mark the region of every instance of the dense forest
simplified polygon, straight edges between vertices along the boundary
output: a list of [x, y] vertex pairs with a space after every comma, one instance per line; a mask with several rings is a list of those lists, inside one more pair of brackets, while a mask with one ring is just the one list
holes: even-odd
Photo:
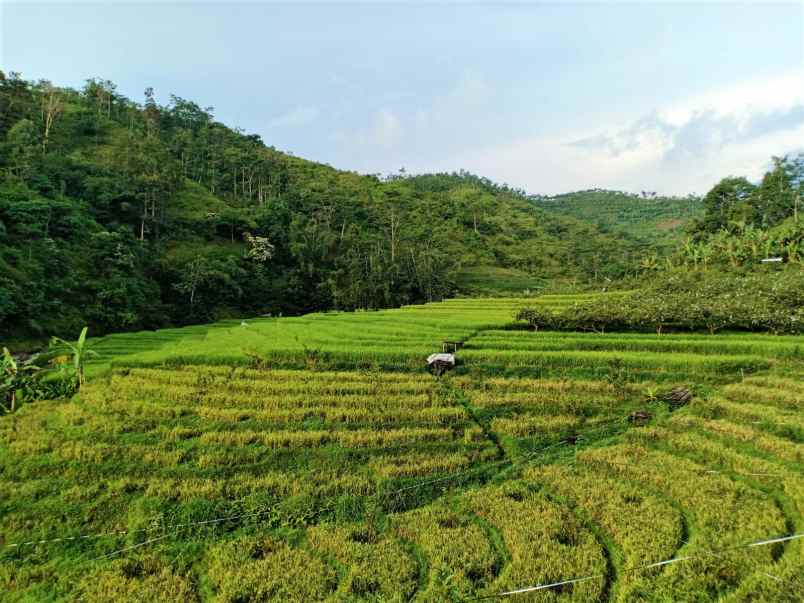
[[92, 79], [80, 91], [57, 87], [46, 81], [29, 82], [16, 73], [0, 74], [0, 335], [16, 338], [76, 333], [86, 323], [93, 334], [205, 321], [220, 317], [276, 313], [292, 314], [314, 310], [388, 307], [480, 290], [560, 281], [586, 284], [624, 277], [643, 251], [641, 242], [590, 224], [536, 209], [524, 193], [463, 172], [457, 174], [364, 176], [297, 158], [265, 145], [260, 138], [215, 122], [212, 109], [172, 95], [166, 107], [156, 102], [153, 89], [146, 90], [142, 104], [122, 96], [111, 81]]
[[593, 190], [545, 199], [466, 173], [418, 175], [359, 175], [295, 157], [265, 145], [260, 138], [214, 121], [213, 110], [175, 96], [163, 107], [148, 88], [141, 104], [120, 95], [111, 81], [92, 79], [80, 91], [0, 73], [0, 333], [6, 338], [40, 338], [54, 334], [73, 334], [86, 324], [94, 334], [207, 321], [221, 317], [336, 309], [370, 309], [433, 300], [460, 293], [485, 294], [606, 286], [619, 279], [634, 279], [653, 271], [718, 266], [737, 270], [772, 255], [794, 264], [801, 261], [802, 227], [798, 217], [804, 158], [777, 158], [760, 184], [730, 176], [719, 183], [701, 201]]

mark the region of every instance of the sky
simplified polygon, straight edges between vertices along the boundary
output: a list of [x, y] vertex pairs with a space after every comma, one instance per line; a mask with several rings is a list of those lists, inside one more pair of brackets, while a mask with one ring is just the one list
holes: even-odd
[[142, 102], [145, 87], [153, 87], [160, 102], [167, 103], [171, 94], [212, 107], [217, 120], [261, 136], [267, 145], [342, 169], [381, 174], [465, 170], [542, 195], [596, 187], [673, 194], [703, 193], [721, 178], [734, 174], [759, 179], [773, 156], [804, 150], [804, 2], [486, 2], [174, 2], [0, 2], [0, 70], [21, 72], [26, 79], [47, 79], [60, 86], [79, 87], [90, 77], [110, 78], [127, 97]]

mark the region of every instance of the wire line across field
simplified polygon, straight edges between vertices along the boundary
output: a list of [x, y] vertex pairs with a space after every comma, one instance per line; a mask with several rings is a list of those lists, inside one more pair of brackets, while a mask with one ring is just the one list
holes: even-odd
[[[687, 334], [532, 332], [514, 321], [515, 310], [526, 305], [559, 308], [587, 298], [569, 296], [513, 299], [462, 299], [378, 312], [330, 313], [291, 318], [263, 318], [147, 333], [114, 335], [98, 340], [88, 383], [74, 399], [31, 404], [0, 422], [0, 582], [11, 601], [48, 597], [92, 601], [135, 600], [200, 601], [210, 593], [219, 600], [456, 601], [521, 594], [542, 601], [724, 600], [793, 600], [804, 588], [804, 419], [804, 338], [743, 333]], [[461, 342], [456, 369], [437, 379], [426, 372], [423, 360], [446, 342]]]

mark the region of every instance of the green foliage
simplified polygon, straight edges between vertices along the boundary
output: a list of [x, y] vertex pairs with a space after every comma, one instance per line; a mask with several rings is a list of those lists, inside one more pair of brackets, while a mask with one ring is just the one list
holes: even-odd
[[540, 329], [555, 329], [560, 328], [560, 317], [555, 313], [547, 309], [541, 308], [530, 307], [520, 309], [515, 316], [515, 320], [527, 322], [530, 327], [537, 332]]
[[732, 271], [760, 265], [761, 260], [768, 258], [780, 258], [782, 262], [800, 267], [804, 259], [804, 221], [800, 219], [802, 185], [804, 181], [804, 153], [797, 156], [773, 157], [771, 168], [757, 186], [742, 178], [725, 178], [712, 188], [704, 199], [705, 214], [690, 226], [690, 235], [676, 252], [673, 263], [685, 267], [718, 266]]
[[84, 327], [81, 332], [76, 342], [72, 342], [56, 337], [51, 340], [50, 350], [53, 355], [69, 354], [75, 381], [75, 390], [78, 391], [85, 382], [85, 366], [89, 358], [98, 356], [97, 352], [91, 349], [86, 337], [87, 335], [88, 327]]
[[21, 404], [41, 400], [71, 396], [75, 391], [74, 380], [59, 366], [55, 368], [46, 368], [46, 363], [50, 357], [46, 355], [35, 355], [24, 358], [15, 358], [7, 348], [3, 346], [3, 352], [0, 358], [0, 411], [11, 413], [15, 412]]
[[644, 191], [640, 195], [616, 191], [594, 189], [547, 197], [539, 196], [533, 197], [534, 203], [554, 214], [571, 216], [584, 221], [597, 224], [607, 232], [623, 233], [641, 244], [643, 251], [653, 247], [661, 254], [667, 253], [681, 240], [686, 226], [702, 213], [702, 206], [700, 199], [694, 196], [680, 197], [667, 197]]
[[699, 270], [691, 272], [678, 271], [657, 277], [646, 287], [626, 294], [612, 295], [575, 304], [556, 314], [529, 307], [522, 308], [515, 317], [532, 325], [547, 328], [601, 332], [628, 329], [654, 329], [658, 335], [668, 328], [693, 331], [705, 329], [711, 334], [723, 329], [799, 334], [804, 331], [804, 274], [791, 270], [763, 274], [741, 275]]
[[15, 412], [19, 400], [29, 396], [32, 388], [34, 374], [40, 369], [35, 364], [16, 361], [7, 348], [3, 347], [0, 363], [0, 400], [0, 406], [6, 412]]
[[464, 172], [382, 178], [345, 172], [280, 153], [259, 139], [216, 122], [211, 110], [177, 97], [160, 107], [149, 89], [142, 104], [122, 96], [111, 81], [90, 80], [82, 90], [59, 89], [46, 82], [31, 83], [14, 74], [0, 78], [0, 107], [5, 107], [0, 132], [0, 334], [17, 338], [63, 336], [88, 324], [94, 332], [132, 331], [246, 315], [291, 314], [330, 309], [374, 309], [437, 300], [459, 292], [508, 295], [564, 283], [575, 287], [601, 283], [632, 273], [634, 260], [644, 252], [645, 242], [536, 207], [522, 192]]

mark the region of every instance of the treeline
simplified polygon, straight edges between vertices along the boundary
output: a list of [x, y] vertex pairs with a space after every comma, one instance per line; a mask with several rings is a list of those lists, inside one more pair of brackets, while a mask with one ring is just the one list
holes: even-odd
[[111, 81], [92, 79], [80, 90], [59, 88], [46, 81], [33, 82], [0, 71], [0, 336], [15, 338], [73, 334], [88, 324], [92, 334], [206, 321], [227, 316], [301, 312], [326, 309], [378, 308], [437, 299], [460, 290], [460, 270], [474, 265], [511, 268], [546, 279], [571, 279], [589, 284], [625, 276], [645, 249], [625, 236], [608, 234], [595, 226], [541, 212], [529, 203], [523, 192], [466, 173], [392, 177], [362, 176], [283, 154], [254, 136], [216, 122], [211, 109], [172, 95], [167, 105], [160, 105], [149, 88], [141, 104], [121, 95]]
[[804, 274], [790, 271], [744, 276], [711, 271], [672, 274], [636, 291], [599, 297], [587, 302], [575, 304], [560, 312], [552, 312], [536, 307], [523, 307], [516, 315], [517, 320], [526, 322], [534, 329], [593, 331], [600, 332], [630, 330], [651, 330], [660, 335], [667, 331], [708, 331], [711, 335], [721, 330], [759, 331], [780, 334], [796, 334], [804, 332]]
[[689, 226], [689, 235], [672, 260], [673, 264], [684, 267], [696, 267], [719, 266], [725, 269], [739, 269], [758, 264], [764, 259], [775, 258], [800, 270], [804, 257], [804, 220], [802, 216], [802, 185], [804, 181], [804, 153], [796, 156], [773, 157], [770, 169], [756, 185], [741, 177], [729, 177], [722, 180], [709, 191], [703, 200], [704, 214]]

